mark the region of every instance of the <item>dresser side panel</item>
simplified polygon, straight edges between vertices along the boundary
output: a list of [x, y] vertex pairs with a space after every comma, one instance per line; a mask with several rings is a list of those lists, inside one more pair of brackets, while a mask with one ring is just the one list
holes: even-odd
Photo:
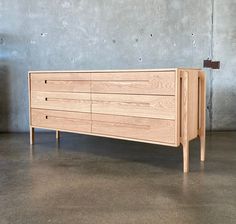
[[198, 136], [199, 112], [199, 88], [198, 71], [192, 70], [193, 71], [189, 72], [189, 139], [191, 140], [197, 137]]
[[[186, 115], [188, 117], [183, 117], [183, 108], [182, 110], [181, 121], [182, 123], [184, 118], [188, 120], [188, 124], [187, 139], [190, 140], [194, 139], [198, 136], [199, 120], [199, 81], [198, 76], [199, 70], [190, 70], [184, 69], [180, 71], [187, 75], [188, 83], [188, 89], [187, 87], [186, 92], [188, 99], [188, 111]], [[185, 133], [185, 130], [183, 130], [184, 126], [185, 125], [181, 124], [181, 133]], [[183, 97], [182, 95], [182, 99], [183, 101]]]

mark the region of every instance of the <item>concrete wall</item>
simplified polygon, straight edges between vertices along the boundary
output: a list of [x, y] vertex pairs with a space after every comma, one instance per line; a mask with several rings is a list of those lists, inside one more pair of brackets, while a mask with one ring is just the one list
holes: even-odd
[[221, 61], [222, 65], [221, 70], [213, 72], [212, 79], [212, 128], [218, 130], [226, 129], [229, 130], [236, 130], [236, 0], [216, 0], [214, 6], [214, 21], [213, 44], [213, 57]]
[[[109, 69], [179, 67], [202, 67], [202, 59], [211, 58], [219, 59], [223, 62], [222, 70], [215, 72], [206, 69], [208, 77], [208, 86], [207, 99], [208, 103], [207, 124], [208, 128], [221, 129], [236, 129], [236, 123], [235, 109], [236, 105], [234, 100], [236, 84], [233, 80], [235, 72], [234, 64], [235, 60], [236, 46], [235, 42], [236, 32], [234, 24], [235, 12], [235, 1], [207, 0], [124, 0], [43, 0], [34, 1], [28, 0], [0, 0], [0, 127], [0, 131], [28, 131], [27, 70]], [[212, 27], [212, 14], [215, 19]]]

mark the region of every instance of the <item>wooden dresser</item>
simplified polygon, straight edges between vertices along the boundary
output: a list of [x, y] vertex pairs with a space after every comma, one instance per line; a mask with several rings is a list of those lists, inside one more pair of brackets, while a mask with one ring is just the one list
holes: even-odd
[[205, 75], [203, 71], [199, 69], [181, 69], [136, 70], [92, 71], [45, 71], [29, 72], [30, 128], [30, 143], [34, 144], [34, 128], [40, 128], [56, 130], [56, 137], [59, 138], [59, 131], [74, 132], [78, 133], [144, 142], [172, 146], [177, 148], [181, 143], [183, 147], [183, 168], [184, 172], [189, 172], [189, 141], [200, 136], [200, 153], [201, 161], [205, 161], [205, 106], [206, 102], [205, 93]]

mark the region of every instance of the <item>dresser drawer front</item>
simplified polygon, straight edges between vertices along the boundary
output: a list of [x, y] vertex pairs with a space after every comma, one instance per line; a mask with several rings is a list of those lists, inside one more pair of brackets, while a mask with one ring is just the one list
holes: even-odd
[[49, 128], [63, 130], [83, 132], [91, 132], [91, 114], [89, 113], [78, 113], [74, 112], [56, 111], [50, 110], [32, 109], [31, 112], [31, 121], [33, 126], [45, 128]]
[[91, 85], [90, 78], [91, 80], [90, 73], [54, 73], [50, 74], [44, 73], [34, 73], [36, 74], [31, 74], [31, 90], [34, 91], [53, 91], [74, 92], [90, 92], [90, 87]]
[[155, 119], [145, 118], [134, 117], [120, 116], [110, 115], [96, 114], [92, 114], [92, 133], [97, 134], [127, 138], [151, 141], [161, 142], [165, 143], [174, 144], [175, 142], [175, 122], [172, 120]]
[[90, 101], [91, 95], [88, 93], [78, 93], [48, 92], [42, 92], [35, 91], [31, 92], [31, 107], [34, 108], [46, 109], [59, 110], [71, 111], [84, 112], [91, 112], [91, 99]]
[[95, 73], [91, 74], [92, 84], [91, 91], [95, 93], [112, 93], [135, 94], [150, 94], [171, 95], [175, 95], [175, 84], [176, 74], [173, 70], [173, 72], [125, 72], [119, 73], [121, 72], [115, 73]]
[[175, 96], [163, 96], [141, 95], [133, 95], [111, 94], [92, 94], [92, 113], [111, 114], [117, 115], [132, 116], [142, 117], [157, 118], [171, 119], [175, 119], [175, 114], [176, 109], [175, 104]]

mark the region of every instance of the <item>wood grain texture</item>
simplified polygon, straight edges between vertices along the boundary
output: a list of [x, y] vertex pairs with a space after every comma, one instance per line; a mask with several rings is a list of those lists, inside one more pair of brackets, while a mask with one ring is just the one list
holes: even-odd
[[188, 173], [189, 171], [189, 73], [186, 71], [182, 71], [181, 74], [182, 83], [181, 88], [181, 96], [182, 100], [181, 101], [182, 105], [181, 106], [182, 110], [181, 125], [182, 129], [181, 130], [181, 142], [183, 146], [183, 171], [184, 173]]
[[132, 139], [140, 139], [153, 141], [170, 143], [175, 144], [175, 124], [174, 120], [151, 119], [149, 118], [130, 117], [124, 116], [107, 115], [101, 114], [92, 114], [92, 133], [102, 134], [115, 136], [120, 137], [126, 137]]
[[110, 114], [119, 115], [130, 116], [143, 117], [156, 118], [171, 119], [175, 119], [176, 115], [175, 102], [175, 96], [162, 96], [140, 95], [133, 95], [111, 94], [92, 94], [92, 113]]
[[28, 92], [29, 108], [29, 127], [30, 137], [29, 135], [30, 139], [30, 145], [33, 145], [34, 143], [34, 128], [30, 125], [32, 125], [32, 121], [31, 108], [31, 75], [32, 74], [28, 73]]
[[134, 72], [112, 73], [92, 73], [91, 76], [92, 80], [92, 84], [91, 91], [94, 93], [111, 93], [134, 94], [148, 94], [171, 95], [175, 95], [175, 86], [176, 72], [165, 71], [167, 72]]
[[[130, 141], [134, 141], [143, 143], [156, 144], [166, 146], [168, 146], [175, 147], [171, 149], [177, 149], [178, 151], [177, 145], [172, 143], [162, 142], [158, 141], [154, 141], [148, 140], [138, 139], [116, 136], [109, 135], [103, 134], [94, 133], [90, 132], [79, 131], [73, 130], [64, 129], [60, 129], [59, 128], [60, 132], [75, 133], [87, 135], [91, 136], [95, 136], [109, 138], [124, 140]], [[31, 127], [35, 129], [39, 129], [50, 130], [55, 131], [55, 128], [51, 127], [44, 127], [36, 125]]]
[[91, 97], [89, 93], [80, 93], [50, 92], [44, 92], [32, 91], [31, 94], [31, 107], [34, 108], [48, 109], [57, 110], [73, 111], [82, 112], [91, 112]]
[[205, 74], [203, 71], [199, 71], [199, 83], [200, 87], [199, 96], [200, 100], [199, 101], [199, 128], [200, 146], [200, 159], [201, 161], [205, 161], [205, 156], [206, 152], [205, 148], [206, 130], [206, 81]]
[[52, 128], [56, 130], [61, 130], [59, 129], [74, 131], [91, 132], [91, 115], [92, 114], [88, 113], [67, 112], [63, 111], [43, 110], [39, 109], [32, 109], [32, 125], [34, 126], [38, 126], [48, 128]]
[[180, 144], [181, 126], [181, 77], [180, 79], [181, 74], [181, 70], [179, 69], [177, 69], [176, 73], [176, 77], [175, 100], [176, 104], [175, 102], [176, 109], [175, 107], [176, 112], [175, 125], [175, 138], [176, 146], [179, 146]]
[[29, 125], [31, 125], [31, 90], [32, 92], [31, 87], [31, 75], [32, 74], [28, 73], [28, 93], [29, 107], [29, 111], [28, 109], [29, 115]]
[[91, 82], [90, 84], [91, 74], [89, 73], [58, 73], [54, 74], [48, 73], [33, 73], [31, 76], [31, 85], [32, 91], [50, 91], [71, 92], [90, 92]]
[[56, 137], [59, 137], [59, 131], [65, 131], [107, 137], [174, 146], [183, 145], [183, 172], [189, 172], [189, 141], [199, 135], [201, 148], [201, 161], [205, 161], [205, 137], [206, 89], [205, 74], [199, 69], [181, 69], [128, 70], [96, 71], [71, 71], [29, 72], [29, 87], [30, 141], [32, 145], [34, 141], [34, 128], [43, 128], [56, 130]]
[[189, 140], [191, 140], [197, 137], [198, 135], [198, 126], [199, 120], [198, 107], [198, 94], [199, 96], [198, 89], [199, 91], [198, 82], [198, 71], [194, 70], [188, 70], [188, 103], [189, 107], [188, 112], [189, 125], [188, 129], [189, 135]]
[[71, 73], [69, 74], [78, 73], [113, 73], [130, 72], [164, 72], [168, 71], [175, 72], [179, 69], [182, 70], [200, 70], [200, 68], [184, 68], [178, 67], [180, 68], [167, 68], [149, 69], [123, 69], [115, 70], [117, 69], [109, 70], [69, 70], [71, 71], [66, 70], [62, 70], [58, 71], [59, 70], [39, 71], [29, 71], [29, 73], [35, 73], [33, 74], [40, 73], [54, 74], [63, 73]]

